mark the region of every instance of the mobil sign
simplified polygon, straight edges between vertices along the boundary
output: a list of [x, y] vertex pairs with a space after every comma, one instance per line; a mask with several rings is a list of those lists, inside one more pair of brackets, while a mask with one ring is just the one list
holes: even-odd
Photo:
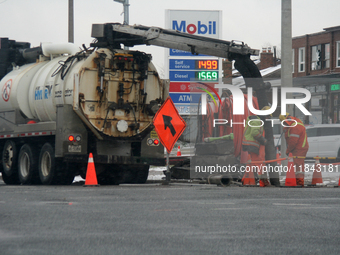
[[172, 23], [172, 28], [173, 30], [177, 30], [182, 32], [186, 32], [190, 34], [195, 34], [204, 35], [206, 34], [213, 35], [217, 33], [216, 28], [216, 21], [208, 21], [209, 24], [205, 24], [201, 21], [198, 21], [197, 24], [192, 24], [194, 23], [189, 24], [184, 20], [179, 21], [177, 20], [173, 20]]
[[187, 10], [166, 10], [166, 23], [167, 21], [166, 27], [169, 29], [177, 30], [182, 32], [219, 39], [221, 34], [221, 11]]
[[[171, 29], [190, 34], [219, 39], [221, 38], [221, 16], [222, 18], [221, 11], [187, 10], [166, 10], [166, 18], [165, 20], [167, 29]], [[192, 57], [193, 55], [189, 52], [181, 51], [183, 50], [169, 49], [169, 56], [175, 56]], [[196, 56], [205, 56], [200, 54]]]

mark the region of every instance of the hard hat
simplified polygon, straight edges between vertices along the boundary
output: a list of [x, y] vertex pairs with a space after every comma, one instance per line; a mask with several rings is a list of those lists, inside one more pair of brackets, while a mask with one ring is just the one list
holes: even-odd
[[[272, 108], [269, 106], [265, 106], [260, 110], [268, 110]], [[272, 114], [267, 114], [270, 115], [272, 118]]]
[[279, 118], [281, 122], [286, 119], [289, 115], [288, 111], [287, 113], [286, 111], [286, 115], [280, 115]]

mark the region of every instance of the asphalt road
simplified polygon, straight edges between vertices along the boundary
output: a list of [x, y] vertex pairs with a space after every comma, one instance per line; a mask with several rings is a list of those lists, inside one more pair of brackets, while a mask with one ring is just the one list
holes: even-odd
[[265, 188], [228, 186], [220, 187], [213, 185], [175, 183], [168, 186], [157, 184], [86, 187], [75, 184], [68, 186], [7, 186], [0, 182], [0, 254], [167, 254], [340, 254], [340, 188]]

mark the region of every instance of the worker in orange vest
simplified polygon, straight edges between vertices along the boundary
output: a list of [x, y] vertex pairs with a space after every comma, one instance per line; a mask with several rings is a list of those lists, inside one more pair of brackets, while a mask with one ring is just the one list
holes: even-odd
[[284, 129], [287, 146], [286, 155], [290, 153], [294, 156], [303, 157], [301, 158], [292, 158], [295, 166], [296, 181], [297, 185], [304, 186], [304, 173], [305, 175], [304, 166], [304, 162], [309, 146], [307, 139], [306, 129], [303, 123], [299, 118], [291, 116], [287, 112], [286, 115], [280, 115], [279, 118], [284, 126]]
[[[248, 151], [252, 161], [258, 161], [265, 162], [265, 145], [267, 141], [264, 136], [263, 121], [257, 116], [248, 116], [246, 124], [244, 131], [242, 146], [243, 151]], [[259, 178], [260, 187], [265, 187], [270, 186], [267, 176], [267, 172], [263, 172], [262, 166], [266, 163], [252, 163], [253, 166], [256, 166], [256, 168]]]

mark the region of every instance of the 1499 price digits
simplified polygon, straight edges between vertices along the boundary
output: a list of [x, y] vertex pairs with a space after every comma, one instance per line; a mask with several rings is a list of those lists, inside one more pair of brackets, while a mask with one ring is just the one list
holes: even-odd
[[196, 68], [198, 69], [202, 69], [217, 70], [218, 68], [218, 60], [197, 60], [196, 63]]
[[214, 81], [218, 80], [218, 72], [212, 71], [199, 71], [201, 72], [196, 72], [196, 75], [195, 76], [197, 80], [204, 81]]

